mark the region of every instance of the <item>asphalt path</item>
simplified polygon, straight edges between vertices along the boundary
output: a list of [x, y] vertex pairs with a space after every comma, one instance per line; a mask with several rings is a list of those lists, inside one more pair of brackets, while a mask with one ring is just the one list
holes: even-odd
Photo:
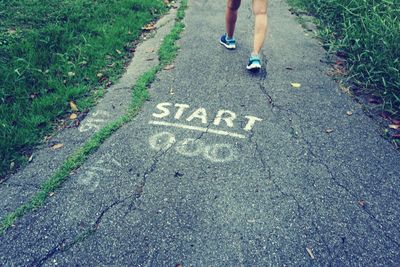
[[[19, 220], [16, 226], [0, 238], [0, 261], [7, 266], [81, 266], [173, 266], [180, 264], [187, 266], [397, 266], [400, 262], [399, 196], [400, 154], [379, 135], [379, 127], [363, 113], [362, 107], [340, 91], [338, 84], [328, 76], [329, 66], [323, 63], [325, 52], [314, 38], [306, 35], [284, 1], [271, 0], [269, 7], [269, 32], [263, 55], [268, 61], [267, 67], [253, 75], [244, 69], [251, 49], [252, 25], [250, 1], [244, 1], [239, 16], [237, 31], [238, 48], [234, 51], [225, 50], [218, 42], [219, 35], [224, 32], [224, 1], [194, 1], [189, 1], [185, 22], [186, 28], [179, 43], [181, 49], [172, 69], [160, 72], [150, 89], [151, 98], [136, 118], [118, 131], [83, 165], [43, 207]], [[293, 82], [302, 84], [300, 88], [290, 86]]]

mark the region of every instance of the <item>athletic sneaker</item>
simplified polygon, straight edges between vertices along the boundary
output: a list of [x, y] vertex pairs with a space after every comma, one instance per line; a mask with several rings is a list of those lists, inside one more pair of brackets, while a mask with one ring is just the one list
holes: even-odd
[[253, 55], [249, 58], [249, 62], [247, 66], [245, 67], [249, 70], [253, 71], [260, 70], [261, 68], [261, 61], [259, 56], [257, 55]]
[[234, 38], [231, 38], [233, 39], [228, 38], [226, 34], [222, 35], [220, 39], [220, 43], [226, 47], [228, 49], [235, 49], [236, 47], [236, 42]]

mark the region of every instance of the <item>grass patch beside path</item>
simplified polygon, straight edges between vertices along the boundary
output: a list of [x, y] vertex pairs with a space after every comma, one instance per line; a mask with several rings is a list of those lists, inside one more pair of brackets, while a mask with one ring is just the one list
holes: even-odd
[[26, 163], [34, 146], [41, 142], [44, 136], [52, 130], [56, 119], [70, 112], [69, 101], [75, 101], [82, 112], [92, 105], [95, 97], [109, 81], [114, 81], [123, 71], [129, 49], [129, 44], [140, 36], [142, 27], [167, 10], [162, 0], [100, 0], [96, 1], [84, 0], [56, 0], [52, 1], [36, 0], [0, 0], [0, 181], [12, 166]]
[[350, 80], [359, 87], [383, 98], [383, 108], [395, 117], [400, 117], [400, 0], [377, 0], [373, 1], [359, 0], [287, 0], [291, 5], [306, 10], [317, 18], [321, 27], [319, 32], [325, 46], [332, 51], [339, 51], [345, 56]]
[[[113, 133], [126, 123], [136, 116], [143, 104], [149, 97], [147, 88], [154, 80], [158, 72], [166, 65], [172, 62], [175, 58], [179, 48], [175, 43], [180, 37], [180, 33], [184, 30], [184, 25], [182, 21], [184, 17], [184, 12], [187, 7], [187, 0], [181, 0], [181, 4], [178, 10], [176, 22], [170, 34], [165, 37], [159, 51], [160, 64], [156, 67], [143, 74], [137, 81], [133, 89], [132, 98], [128, 112], [120, 118], [108, 124], [97, 133], [79, 149], [70, 156], [50, 179], [44, 183], [38, 193], [35, 194], [30, 201], [22, 205], [13, 212], [9, 213], [0, 223], [0, 235], [5, 233], [11, 227], [12, 227], [19, 218], [43, 205], [50, 194], [60, 187], [69, 176], [72, 171], [80, 167], [85, 162], [87, 158], [97, 150], [106, 139], [110, 137]], [[90, 229], [87, 233], [83, 233], [82, 237], [87, 236], [94, 229]]]

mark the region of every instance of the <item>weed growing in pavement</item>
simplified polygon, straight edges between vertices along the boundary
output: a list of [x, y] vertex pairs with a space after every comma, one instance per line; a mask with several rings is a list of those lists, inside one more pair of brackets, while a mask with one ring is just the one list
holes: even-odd
[[80, 0], [73, 1], [67, 0], [46, 1], [42, 0], [0, 0], [0, 179], [10, 170], [10, 164], [15, 167], [26, 162], [33, 147], [40, 142], [46, 134], [53, 129], [55, 120], [61, 116], [65, 116], [70, 111], [68, 101], [75, 101], [81, 112], [92, 106], [97, 95], [101, 95], [106, 84], [115, 80], [123, 71], [129, 49], [129, 44], [138, 38], [144, 25], [163, 13], [166, 9], [162, 0], [102, 0], [98, 1]]
[[[85, 162], [87, 158], [97, 150], [103, 142], [122, 126], [136, 116], [143, 104], [149, 97], [147, 88], [154, 80], [158, 71], [159, 71], [167, 64], [171, 63], [176, 56], [179, 48], [175, 43], [180, 37], [180, 33], [184, 30], [184, 25], [182, 21], [184, 17], [184, 12], [187, 7], [187, 0], [182, 0], [178, 10], [176, 22], [170, 34], [167, 35], [160, 47], [159, 54], [160, 64], [142, 75], [137, 81], [132, 90], [132, 98], [128, 112], [123, 116], [107, 125], [99, 131], [88, 141], [68, 158], [51, 178], [43, 184], [39, 192], [34, 195], [30, 201], [24, 204], [12, 212], [6, 215], [4, 219], [0, 222], [0, 235], [5, 233], [9, 228], [13, 226], [17, 219], [23, 216], [29, 212], [38, 208], [43, 205], [50, 194], [60, 187], [65, 180], [69, 177], [72, 171], [80, 167]], [[85, 238], [93, 232], [91, 228], [81, 236]]]
[[400, 0], [376, 0], [372, 1], [358, 0], [288, 0], [288, 2], [296, 7], [306, 10], [317, 18], [320, 24], [320, 36], [324, 42], [324, 46], [332, 51], [338, 51], [346, 58], [349, 80], [361, 88], [365, 89], [369, 92], [380, 96], [383, 100], [383, 109], [389, 112], [395, 117], [400, 117]]

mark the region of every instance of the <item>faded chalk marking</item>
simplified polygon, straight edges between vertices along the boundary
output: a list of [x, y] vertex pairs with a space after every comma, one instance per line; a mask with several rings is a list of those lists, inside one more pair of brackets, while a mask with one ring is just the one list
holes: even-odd
[[237, 154], [236, 150], [233, 145], [229, 144], [221, 144], [207, 145], [202, 141], [198, 139], [190, 138], [186, 138], [182, 140], [177, 141], [175, 137], [172, 133], [164, 132], [156, 134], [149, 138], [149, 142], [152, 149], [159, 151], [169, 149], [175, 144], [174, 148], [177, 153], [183, 156], [189, 157], [202, 156], [206, 159], [214, 163], [222, 163], [235, 160], [237, 158]]
[[246, 119], [248, 119], [248, 123], [246, 125], [244, 129], [246, 131], [251, 131], [253, 129], [254, 125], [257, 121], [260, 122], [263, 120], [259, 118], [254, 116], [245, 116]]
[[115, 159], [113, 158], [109, 159], [109, 155], [98, 160], [82, 175], [78, 178], [77, 183], [79, 184], [87, 187], [87, 191], [91, 192], [91, 193], [95, 192], [96, 188], [100, 185], [99, 176], [104, 174], [113, 172], [113, 171], [112, 167], [107, 168], [103, 166], [105, 162], [112, 162], [114, 166], [115, 165], [119, 167], [121, 167], [121, 163], [120, 163]]
[[[174, 104], [169, 102], [164, 102], [156, 105], [157, 113], [153, 113], [151, 117], [158, 119], [164, 119], [168, 117], [172, 120], [172, 116], [177, 121], [184, 120], [188, 122], [196, 121], [206, 125], [212, 124], [216, 126], [220, 126], [223, 121], [227, 127], [233, 128], [238, 120], [238, 116], [235, 112], [225, 109], [218, 110], [216, 114], [213, 112], [209, 112], [204, 108], [201, 107], [194, 110], [188, 104], [178, 103]], [[252, 131], [254, 127], [257, 122], [263, 121], [263, 119], [253, 116], [244, 116], [244, 119], [247, 120], [245, 127], [242, 129], [247, 132]], [[215, 133], [215, 129], [211, 131]], [[187, 127], [184, 128], [188, 129]]]
[[205, 147], [204, 155], [205, 157], [206, 158], [212, 162], [223, 162], [232, 161], [236, 159], [236, 155], [234, 147], [230, 144], [216, 144], [214, 145]]
[[149, 142], [151, 146], [154, 150], [158, 150], [158, 151], [162, 150], [166, 150], [170, 148], [176, 141], [175, 137], [173, 134], [166, 132], [162, 132], [150, 137]]
[[187, 125], [183, 124], [166, 122], [160, 121], [149, 121], [149, 124], [162, 126], [173, 127], [178, 128], [192, 130], [207, 133], [215, 134], [224, 136], [228, 136], [236, 138], [245, 139], [245, 135], [240, 134], [226, 131], [212, 129], [201, 127]]
[[204, 108], [200, 108], [195, 111], [194, 111], [192, 115], [189, 116], [186, 120], [189, 122], [196, 118], [196, 119], [200, 119], [203, 124], [207, 124], [207, 112]]
[[84, 121], [78, 129], [81, 132], [85, 132], [90, 130], [99, 131], [101, 127], [110, 117], [109, 113], [105, 111], [100, 110], [95, 112], [92, 115]]
[[177, 152], [185, 156], [187, 156], [191, 157], [200, 155], [203, 151], [204, 144], [202, 141], [190, 138], [188, 139], [186, 139], [178, 144], [176, 148]]

